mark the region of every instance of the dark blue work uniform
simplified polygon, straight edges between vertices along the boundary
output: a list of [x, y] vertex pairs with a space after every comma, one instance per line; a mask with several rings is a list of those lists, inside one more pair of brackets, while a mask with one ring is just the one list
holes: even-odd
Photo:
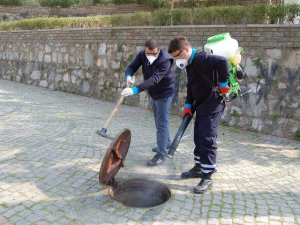
[[174, 77], [172, 69], [173, 59], [167, 52], [161, 49], [157, 59], [150, 65], [150, 63], [147, 58], [145, 54], [145, 50], [140, 51], [137, 55], [135, 59], [130, 63], [125, 72], [125, 76], [132, 76], [142, 65], [142, 69], [144, 80], [145, 81], [133, 88], [134, 93], [136, 94], [145, 90], [147, 90], [152, 99], [152, 106], [154, 114], [156, 128], [157, 130], [156, 134], [157, 142], [157, 152], [162, 159], [166, 154], [167, 146], [171, 144], [169, 133], [169, 111], [174, 91]]
[[187, 93], [186, 104], [195, 104], [198, 106], [196, 110], [196, 117], [194, 129], [194, 140], [195, 144], [194, 155], [195, 164], [201, 165], [201, 171], [204, 173], [210, 173], [215, 171], [216, 167], [217, 143], [216, 144], [218, 125], [225, 107], [225, 104], [218, 91], [218, 86], [219, 82], [226, 82], [229, 77], [229, 66], [225, 57], [213, 55], [208, 55], [204, 52], [202, 52], [193, 48], [189, 63], [190, 64], [186, 67], [188, 80], [187, 89]]
[[143, 50], [138, 53], [136, 57], [128, 66], [125, 72], [125, 76], [131, 76], [138, 70], [141, 65], [144, 79], [144, 82], [137, 86], [139, 93], [147, 89], [150, 96], [154, 99], [159, 99], [169, 97], [173, 95], [174, 89], [174, 78], [172, 69], [173, 59], [166, 51], [160, 50], [159, 56], [151, 65], [145, 55], [145, 50]]

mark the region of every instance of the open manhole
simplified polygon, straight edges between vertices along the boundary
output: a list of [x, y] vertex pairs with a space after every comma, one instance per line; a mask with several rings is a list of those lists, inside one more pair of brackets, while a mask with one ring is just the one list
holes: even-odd
[[120, 168], [124, 166], [123, 162], [124, 162], [126, 156], [129, 149], [131, 138], [131, 133], [129, 129], [125, 129], [119, 133], [113, 141], [107, 151], [103, 159], [100, 170], [99, 177], [99, 182], [102, 184], [111, 186], [108, 192], [111, 197], [115, 200], [127, 206], [134, 207], [151, 207], [160, 205], [168, 201], [171, 196], [171, 193], [168, 187], [163, 183], [158, 181], [140, 178], [136, 178], [118, 181], [115, 180], [115, 176], [118, 172]]
[[142, 179], [137, 178], [133, 179], [129, 179], [124, 181], [119, 182], [116, 186], [109, 189], [109, 195], [114, 199], [122, 203], [127, 206], [134, 207], [151, 207], [160, 205], [166, 202], [171, 196], [171, 192], [165, 184], [158, 181], [152, 180]]

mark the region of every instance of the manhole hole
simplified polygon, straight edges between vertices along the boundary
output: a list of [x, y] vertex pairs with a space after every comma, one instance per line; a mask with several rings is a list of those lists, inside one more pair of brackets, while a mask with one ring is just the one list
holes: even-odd
[[116, 186], [109, 189], [109, 194], [112, 198], [121, 203], [127, 206], [134, 207], [151, 207], [160, 205], [168, 201], [171, 196], [171, 193], [168, 187], [164, 183], [157, 181], [153, 180], [143, 179], [135, 178], [137, 179], [130, 179], [119, 182]]
[[131, 138], [131, 134], [130, 130], [126, 129], [120, 133], [116, 137], [111, 144], [106, 153], [103, 159], [100, 170], [99, 177], [99, 183], [106, 185], [112, 185], [109, 189], [109, 195], [115, 200], [122, 203], [127, 206], [134, 207], [151, 207], [160, 205], [168, 201], [171, 196], [171, 193], [168, 187], [164, 183], [154, 180], [138, 178], [123, 180], [116, 182], [115, 180], [115, 176], [118, 172], [121, 166], [124, 167], [124, 161], [128, 151], [130, 144]]

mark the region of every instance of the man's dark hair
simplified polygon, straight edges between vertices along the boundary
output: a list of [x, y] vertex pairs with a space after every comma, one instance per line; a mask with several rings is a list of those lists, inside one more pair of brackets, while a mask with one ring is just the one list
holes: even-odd
[[185, 47], [190, 46], [190, 45], [186, 38], [181, 36], [182, 37], [177, 37], [171, 40], [169, 44], [168, 50], [168, 54], [169, 52], [170, 54], [178, 50], [183, 50]]
[[145, 43], [145, 47], [149, 48], [150, 50], [154, 50], [154, 49], [159, 47], [156, 39], [155, 38], [152, 38], [148, 39]]

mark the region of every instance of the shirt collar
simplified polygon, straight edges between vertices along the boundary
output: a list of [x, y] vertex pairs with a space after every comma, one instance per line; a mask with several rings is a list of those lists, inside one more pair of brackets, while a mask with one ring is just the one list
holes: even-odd
[[195, 54], [197, 50], [196, 48], [192, 48], [192, 51], [191, 56], [189, 62], [189, 64], [191, 64], [194, 58]]

